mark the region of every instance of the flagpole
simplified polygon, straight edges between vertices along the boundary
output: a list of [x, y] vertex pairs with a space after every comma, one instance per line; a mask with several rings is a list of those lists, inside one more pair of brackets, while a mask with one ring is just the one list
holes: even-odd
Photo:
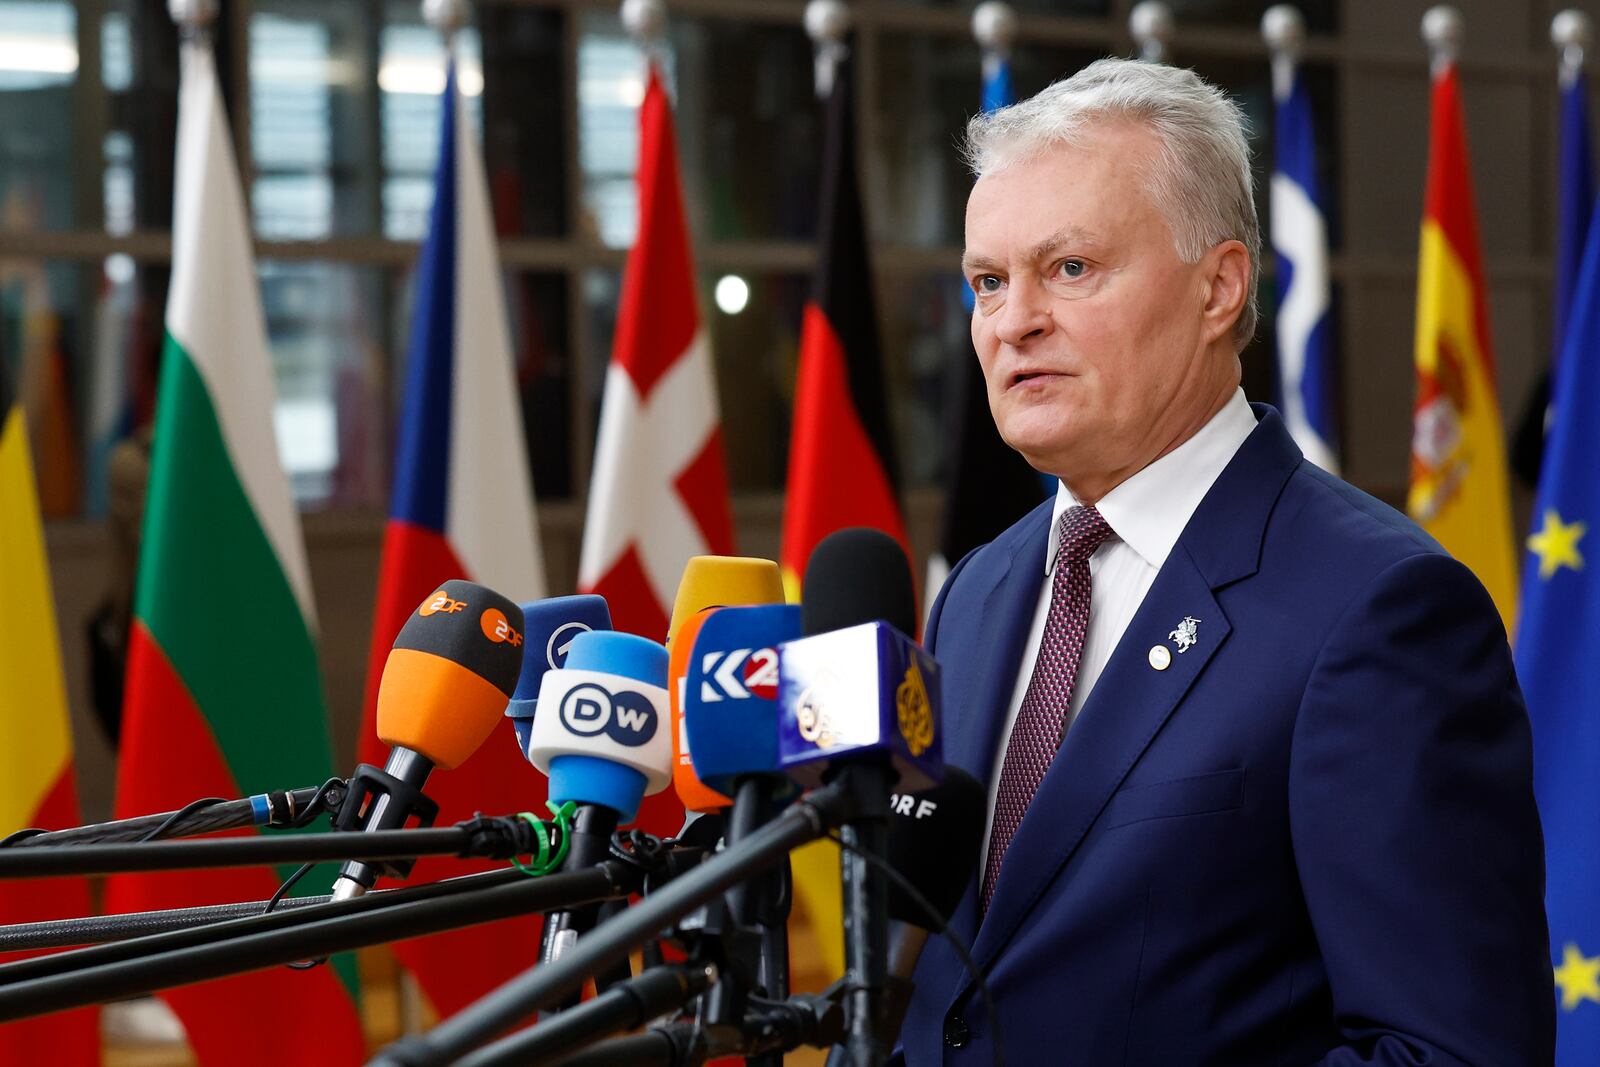
[[1559, 51], [1558, 66], [1558, 84], [1561, 89], [1568, 89], [1582, 72], [1586, 61], [1586, 52], [1593, 38], [1592, 21], [1586, 13], [1572, 8], [1556, 13], [1552, 20], [1550, 32], [1552, 42]]
[[1288, 4], [1278, 4], [1268, 9], [1263, 16], [1261, 26], [1262, 37], [1269, 48], [1274, 98], [1280, 101], [1287, 99], [1292, 90], [1294, 78], [1305, 43], [1306, 33], [1303, 17], [1298, 9]]
[[1176, 21], [1170, 7], [1161, 0], [1143, 0], [1131, 9], [1129, 17], [1129, 30], [1139, 49], [1139, 58], [1147, 62], [1166, 63], [1171, 55], [1170, 45], [1176, 26]]
[[851, 27], [851, 12], [845, 0], [810, 0], [804, 12], [805, 27], [815, 46], [815, 68], [816, 90], [819, 99], [826, 99], [831, 95], [838, 63], [848, 54], [847, 36]]
[[662, 0], [623, 0], [620, 9], [620, 18], [623, 26], [642, 51], [648, 65], [659, 67], [664, 45], [666, 21], [666, 9]]
[[985, 0], [974, 9], [972, 20], [972, 32], [982, 51], [982, 73], [986, 83], [994, 78], [1002, 65], [1010, 58], [1011, 47], [1017, 35], [1018, 23], [1017, 15], [1011, 5], [1003, 0]]
[[219, 0], [168, 0], [169, 15], [180, 29], [180, 37], [184, 42], [209, 45], [211, 41], [211, 32], [219, 13]]
[[471, 20], [468, 0], [422, 0], [421, 9], [424, 21], [439, 34], [445, 49], [447, 64], [454, 63], [454, 50], [457, 32]]
[[1432, 78], [1437, 78], [1456, 62], [1464, 36], [1464, 20], [1459, 10], [1452, 6], [1441, 4], [1426, 10], [1421, 23], [1421, 34], [1430, 51], [1430, 70]]

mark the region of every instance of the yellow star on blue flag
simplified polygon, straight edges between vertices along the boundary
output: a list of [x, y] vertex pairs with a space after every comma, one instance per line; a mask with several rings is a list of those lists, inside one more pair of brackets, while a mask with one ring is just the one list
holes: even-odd
[[1565, 946], [1562, 964], [1554, 969], [1554, 980], [1561, 994], [1561, 1006], [1564, 1011], [1574, 1011], [1585, 999], [1600, 1004], [1600, 957], [1586, 957], [1576, 944], [1569, 943]]
[[1583, 560], [1578, 548], [1579, 542], [1586, 532], [1586, 524], [1582, 522], [1563, 523], [1558, 512], [1553, 509], [1545, 509], [1542, 528], [1527, 538], [1527, 546], [1539, 559], [1539, 578], [1548, 580], [1563, 565], [1575, 570], [1582, 570]]

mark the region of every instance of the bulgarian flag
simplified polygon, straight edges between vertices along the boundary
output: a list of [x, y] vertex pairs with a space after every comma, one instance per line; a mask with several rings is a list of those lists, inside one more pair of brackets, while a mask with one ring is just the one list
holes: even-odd
[[[73, 772], [73, 751], [53, 600], [24, 413], [0, 359], [0, 568], [6, 575], [11, 610], [0, 615], [0, 755], [0, 838], [27, 827], [61, 829], [79, 824]], [[89, 1067], [101, 1062], [97, 1009], [90, 1008], [0, 1025], [0, 1063]], [[90, 911], [86, 879], [55, 879], [0, 882], [0, 922], [13, 923], [89, 915]]]
[[[141, 555], [134, 602], [115, 813], [118, 818], [171, 810], [203, 796], [231, 797], [321, 784], [332, 770], [308, 566], [296, 510], [279, 456], [273, 421], [275, 391], [243, 200], [209, 42], [195, 34], [182, 44], [171, 278]], [[359, 1062], [364, 1050], [352, 957], [306, 971], [276, 968], [165, 992], [202, 1066]], [[288, 871], [240, 867], [117, 876], [108, 881], [108, 909], [117, 912], [266, 899]], [[298, 891], [326, 892], [327, 877], [318, 886], [303, 878]]]
[[1430, 150], [1420, 249], [1415, 347], [1416, 387], [1408, 511], [1417, 522], [1477, 575], [1493, 599], [1510, 633], [1517, 608], [1517, 553], [1514, 543], [1507, 465], [1485, 296], [1486, 292], [1456, 67], [1453, 61], [1442, 63], [1433, 80]]
[[[826, 99], [826, 142], [823, 156], [819, 260], [811, 299], [804, 308], [792, 427], [780, 564], [791, 601], [799, 601], [806, 562], [817, 543], [833, 531], [854, 526], [876, 527], [890, 534], [906, 549], [908, 544], [894, 480], [895, 470], [866, 235], [857, 180], [850, 63], [838, 59]], [[818, 842], [797, 852], [792, 867], [797, 896], [832, 973], [843, 972], [843, 921], [837, 848], [830, 842]]]
[[[389, 518], [384, 536], [359, 754], [361, 761], [382, 767], [390, 751], [376, 734], [376, 704], [383, 668], [396, 636], [410, 613], [445, 580], [467, 577], [520, 602], [543, 597], [546, 587], [509, 329], [492, 226], [484, 167], [451, 67], [443, 97], [441, 138], [428, 235], [418, 265]], [[532, 916], [398, 943], [394, 950], [440, 1016], [449, 1015], [537, 961], [539, 919]], [[434, 772], [425, 790], [440, 806], [437, 822], [441, 826], [482, 813], [542, 812], [548, 782], [525, 761], [509, 725], [455, 770]], [[412, 883], [500, 867], [503, 863], [425, 857], [413, 868]]]

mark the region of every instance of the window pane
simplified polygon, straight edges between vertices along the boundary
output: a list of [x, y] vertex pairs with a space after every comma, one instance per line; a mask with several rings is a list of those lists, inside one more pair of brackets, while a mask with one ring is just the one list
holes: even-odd
[[382, 423], [382, 320], [379, 314], [383, 275], [380, 269], [326, 262], [262, 260], [258, 268], [278, 394], [275, 416], [280, 454], [301, 506], [381, 506], [386, 499], [387, 429]]
[[943, 424], [945, 404], [944, 394], [947, 369], [952, 360], [975, 359], [971, 346], [968, 314], [962, 301], [963, 282], [953, 264], [949, 272], [883, 276], [879, 305], [884, 319], [885, 365], [903, 489], [936, 483], [945, 461], [944, 452], [949, 436]]
[[[559, 273], [507, 272], [502, 276], [531, 474], [537, 496], [542, 499], [565, 498], [572, 494], [571, 378], [574, 371], [568, 340], [567, 277]], [[391, 276], [392, 299], [389, 314], [392, 360], [387, 410], [398, 416], [404, 389], [415, 281], [415, 268]], [[384, 438], [384, 449], [392, 449], [392, 433]]]
[[563, 43], [565, 13], [522, 6], [478, 6], [483, 28], [483, 63], [485, 70], [483, 106], [484, 151], [498, 233], [558, 237], [567, 232], [564, 102], [566, 91]]
[[[377, 78], [381, 93], [382, 189], [382, 233], [388, 238], [418, 240], [424, 236], [432, 200], [433, 173], [438, 157], [441, 116], [440, 107], [446, 72], [445, 48], [439, 34], [423, 22], [418, 4], [392, 2], [386, 5]], [[468, 26], [457, 34], [458, 83], [467, 103], [466, 112], [477, 129], [481, 124], [481, 108], [484, 80], [478, 31]]]
[[[722, 275], [703, 275], [699, 279], [715, 365], [726, 460], [732, 492], [780, 491], [784, 488], [801, 312], [810, 292], [810, 279], [805, 275], [783, 274], [735, 275], [745, 288], [745, 303], [735, 312], [721, 310], [715, 296]], [[584, 290], [590, 345], [586, 358], [591, 428], [597, 427], [606, 367], [611, 354], [621, 277], [618, 271], [597, 269], [585, 272]], [[724, 287], [724, 303], [730, 308], [738, 306]]]
[[[882, 186], [873, 190], [871, 229], [882, 240], [929, 246], [960, 244], [965, 207], [971, 181], [957, 148], [969, 117], [979, 109], [982, 77], [979, 49], [967, 39], [896, 36], [883, 37], [879, 50], [878, 159], [881, 163], [874, 175]], [[1099, 57], [1095, 51], [1019, 46], [1012, 59], [1013, 82], [1020, 96], [1029, 95]]]
[[73, 152], [75, 92], [78, 80], [77, 16], [68, 0], [0, 0], [0, 230], [55, 230], [71, 228], [75, 222], [74, 198], [78, 173]]
[[[798, 26], [677, 18], [669, 21], [670, 48], [664, 59], [664, 79], [674, 96], [680, 159], [693, 232], [709, 239], [805, 239], [814, 234], [820, 130], [810, 43]], [[635, 230], [638, 105], [643, 95], [645, 68], [639, 48], [611, 13], [585, 13], [579, 56], [580, 153], [586, 210], [600, 239], [610, 247], [629, 247]]]

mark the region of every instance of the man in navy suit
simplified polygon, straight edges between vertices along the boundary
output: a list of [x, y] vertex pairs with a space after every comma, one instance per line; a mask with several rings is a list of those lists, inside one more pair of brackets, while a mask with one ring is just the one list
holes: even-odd
[[[1408, 519], [1304, 461], [1275, 412], [1243, 400], [1238, 354], [1255, 329], [1260, 240], [1241, 116], [1224, 95], [1186, 70], [1106, 59], [1016, 106], [972, 120], [967, 148], [978, 177], [968, 205], [964, 270], [977, 299], [971, 327], [996, 424], [1007, 443], [1062, 483], [1053, 500], [957, 565], [931, 613], [926, 640], [943, 665], [945, 757], [990, 785], [990, 823], [977, 875], [952, 923], [988, 976], [1009, 1063], [1096, 1067], [1427, 1065], [1529, 1067], [1552, 1062], [1554, 1010], [1544, 911], [1542, 838], [1531, 785], [1529, 729], [1501, 622], [1481, 584]], [[901, 1045], [908, 1065], [991, 1063], [996, 1036], [972, 977], [937, 938], [923, 952]]]

